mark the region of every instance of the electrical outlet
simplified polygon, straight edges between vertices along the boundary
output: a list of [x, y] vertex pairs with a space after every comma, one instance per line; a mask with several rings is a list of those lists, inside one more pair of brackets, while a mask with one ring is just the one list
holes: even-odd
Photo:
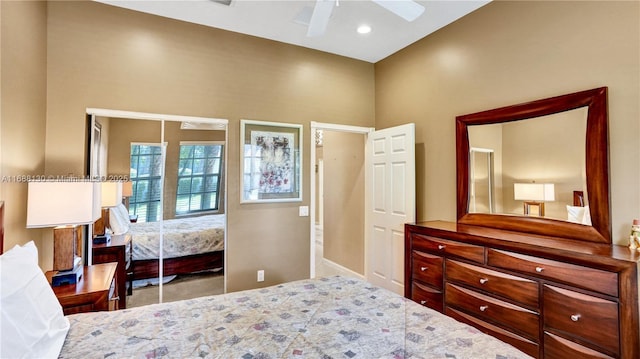
[[257, 281], [259, 282], [263, 282], [264, 280], [264, 270], [258, 270], [257, 273]]

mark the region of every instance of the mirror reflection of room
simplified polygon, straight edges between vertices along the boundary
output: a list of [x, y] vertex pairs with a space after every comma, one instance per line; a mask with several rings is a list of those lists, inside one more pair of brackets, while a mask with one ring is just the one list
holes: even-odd
[[[100, 171], [107, 174], [107, 178], [122, 177], [130, 179], [124, 184], [130, 191], [116, 207], [109, 208], [109, 227], [114, 239], [130, 238], [131, 264], [127, 274], [128, 297], [127, 307], [192, 298], [224, 292], [224, 275], [223, 264], [225, 223], [223, 178], [224, 174], [225, 126], [186, 122], [97, 117], [96, 122], [102, 131], [98, 139], [100, 151], [92, 156], [92, 168], [101, 167]], [[161, 263], [159, 258], [163, 247]]]
[[[588, 199], [584, 196], [581, 204], [575, 204], [574, 193], [586, 193], [585, 160], [585, 140], [587, 109], [584, 107], [573, 110], [537, 118], [494, 124], [469, 126], [470, 160], [470, 195], [469, 212], [474, 213], [494, 213], [524, 216], [542, 217], [585, 224], [590, 224], [589, 218], [585, 218], [584, 207], [588, 208]], [[575, 207], [581, 207], [583, 216], [579, 219], [575, 215]]]

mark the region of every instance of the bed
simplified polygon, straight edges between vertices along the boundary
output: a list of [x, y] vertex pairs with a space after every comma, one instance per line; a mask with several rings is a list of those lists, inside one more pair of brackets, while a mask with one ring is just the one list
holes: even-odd
[[492, 358], [531, 358], [513, 347], [454, 319], [359, 279], [337, 276], [296, 281], [264, 288], [114, 311], [86, 313], [64, 316], [62, 308], [38, 263], [38, 250], [32, 240], [21, 246], [17, 245], [0, 256], [0, 358], [154, 358], [164, 356], [174, 358], [233, 358], [254, 359], [263, 358]]
[[163, 252], [163, 276], [191, 273], [206, 270], [222, 270], [224, 265], [224, 243], [225, 215], [221, 214], [179, 218], [166, 220], [159, 222], [146, 222], [130, 223], [128, 213], [123, 204], [109, 210], [109, 224], [115, 234], [130, 233], [132, 240], [133, 280], [156, 278], [159, 274], [159, 241], [161, 226], [163, 231], [164, 254]]
[[529, 358], [513, 347], [451, 318], [417, 304], [391, 292], [357, 279], [337, 276], [297, 281], [265, 288], [111, 312], [102, 312], [68, 316], [70, 327], [59, 358], [116, 358], [131, 357], [150, 358], [162, 356], [179, 358], [196, 357], [219, 358], [501, 358]]

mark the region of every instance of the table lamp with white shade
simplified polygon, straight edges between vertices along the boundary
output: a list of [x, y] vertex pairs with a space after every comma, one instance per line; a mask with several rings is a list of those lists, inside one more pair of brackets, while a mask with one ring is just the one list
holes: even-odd
[[123, 201], [127, 209], [129, 209], [129, 198], [132, 196], [133, 192], [133, 182], [131, 181], [126, 181], [121, 185], [123, 185], [122, 190], [122, 194], [124, 201]]
[[105, 243], [111, 239], [105, 230], [109, 227], [109, 213], [108, 208], [116, 206], [122, 202], [123, 195], [122, 194], [123, 187], [122, 182], [116, 181], [110, 181], [108, 182], [102, 182], [100, 187], [101, 189], [101, 216], [94, 224], [93, 232], [94, 238], [94, 244]]
[[91, 224], [100, 217], [100, 209], [101, 193], [99, 183], [83, 181], [43, 181], [43, 182], [28, 182], [27, 219], [26, 228], [54, 228], [53, 233], [54, 240], [53, 253], [53, 270], [58, 272], [54, 277], [54, 284], [76, 283], [82, 274], [81, 261], [82, 236], [81, 225]]
[[532, 207], [538, 207], [538, 215], [542, 217], [545, 215], [544, 204], [546, 202], [554, 201], [555, 197], [554, 184], [550, 183], [514, 183], [514, 200], [521, 200], [525, 202], [523, 203], [524, 209], [524, 214], [528, 216], [533, 215]]

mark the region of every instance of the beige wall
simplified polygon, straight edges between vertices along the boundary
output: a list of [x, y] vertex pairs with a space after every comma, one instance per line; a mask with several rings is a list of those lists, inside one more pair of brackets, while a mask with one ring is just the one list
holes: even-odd
[[[42, 232], [52, 237], [52, 230], [26, 229], [26, 207], [27, 185], [24, 181], [27, 176], [44, 175], [46, 102], [46, 4], [39, 2], [24, 2], [2, 1], [0, 5], [1, 11], [1, 81], [0, 100], [2, 104], [0, 117], [1, 139], [1, 152], [0, 165], [3, 178], [1, 185], [1, 199], [5, 201], [5, 241], [4, 246], [5, 250], [33, 239], [39, 248], [43, 247]], [[39, 251], [40, 258], [51, 258], [45, 252]]]
[[359, 134], [324, 130], [323, 158], [324, 168], [324, 197], [323, 256], [329, 260], [360, 274], [364, 275], [364, 158], [365, 135]]
[[566, 205], [573, 205], [573, 190], [586, 190], [585, 170], [586, 166], [585, 143], [587, 108], [582, 108], [532, 120], [511, 122], [503, 125], [503, 174], [505, 213], [519, 214], [523, 215], [523, 202], [519, 200], [514, 200], [514, 183], [528, 183], [533, 182], [554, 184], [555, 199], [545, 204], [545, 217], [563, 220], [568, 219]]
[[[226, 271], [229, 291], [309, 277], [309, 217], [298, 217], [298, 205], [309, 205], [309, 121], [340, 122], [360, 126], [372, 126], [374, 115], [374, 81], [372, 64], [271, 41], [134, 12], [97, 3], [96, 2], [52, 2], [48, 4], [47, 122], [46, 173], [82, 172], [84, 166], [84, 114], [87, 107], [229, 119], [228, 168], [228, 234]], [[304, 124], [303, 158], [303, 202], [268, 204], [239, 204], [239, 119], [247, 119]], [[265, 269], [265, 283], [256, 283], [257, 269]], [[109, 137], [113, 140], [116, 132], [112, 129]]]
[[[494, 172], [495, 181], [496, 213], [523, 215], [523, 201], [514, 199], [514, 183], [553, 183], [555, 187], [555, 199], [545, 204], [545, 217], [563, 220], [567, 220], [566, 205], [573, 205], [573, 190], [586, 190], [585, 169], [585, 141], [587, 108], [582, 108], [529, 120], [469, 127], [469, 142], [471, 147], [489, 148], [495, 150]], [[488, 203], [488, 198], [484, 198], [480, 203]], [[488, 208], [484, 209], [481, 213], [488, 213]], [[481, 161], [480, 165], [486, 167], [486, 163]]]
[[108, 118], [110, 133], [110, 139], [108, 145], [109, 156], [107, 161], [106, 174], [113, 175], [124, 175], [128, 176], [130, 172], [130, 147], [133, 142], [140, 143], [157, 144], [161, 143], [162, 122], [153, 120], [141, 120], [114, 118]]
[[610, 174], [613, 238], [616, 243], [626, 244], [631, 219], [640, 217], [640, 147], [638, 143], [640, 120], [640, 6], [640, 2], [604, 2], [499, 1], [493, 2], [407, 48], [376, 64], [376, 128], [383, 128], [409, 121], [416, 123], [416, 140], [419, 151], [417, 155], [417, 219], [422, 220], [440, 219], [456, 220], [455, 143], [455, 116], [484, 110], [604, 86], [609, 86]]
[[[1, 139], [2, 175], [80, 173], [84, 171], [85, 131], [85, 108], [90, 107], [222, 118], [229, 118], [229, 203], [228, 290], [236, 290], [255, 286], [256, 269], [266, 269], [265, 285], [308, 276], [308, 217], [297, 217], [297, 206], [309, 204], [309, 121], [371, 126], [375, 114], [377, 129], [414, 121], [416, 123], [418, 219], [455, 220], [455, 116], [506, 105], [602, 86], [609, 86], [611, 197], [614, 239], [623, 244], [631, 219], [640, 217], [640, 147], [637, 140], [640, 131], [639, 110], [640, 3], [634, 2], [494, 2], [375, 65], [352, 60], [270, 41], [136, 13], [91, 2], [20, 3], [3, 1], [1, 5], [2, 47]], [[303, 203], [240, 205], [238, 188], [239, 120], [243, 118], [304, 124]], [[26, 185], [4, 183], [1, 194], [6, 203], [7, 245], [25, 242], [38, 231], [24, 229], [26, 210]], [[42, 268], [50, 268], [50, 242], [40, 243]]]

